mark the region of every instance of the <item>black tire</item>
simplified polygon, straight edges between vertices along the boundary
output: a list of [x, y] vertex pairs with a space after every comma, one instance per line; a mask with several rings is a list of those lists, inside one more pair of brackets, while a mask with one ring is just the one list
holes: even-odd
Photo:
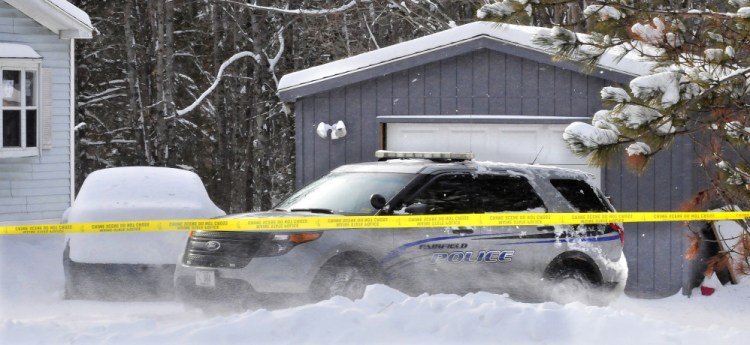
[[313, 282], [310, 289], [310, 296], [313, 301], [327, 300], [335, 296], [342, 296], [354, 300], [362, 298], [367, 286], [379, 282], [379, 276], [373, 266], [368, 265], [368, 260], [364, 260], [353, 258], [342, 257], [330, 261], [322, 267]]
[[546, 280], [550, 283], [545, 285], [546, 291], [546, 300], [562, 304], [567, 304], [573, 302], [580, 302], [585, 304], [596, 305], [601, 304], [599, 296], [598, 286], [597, 282], [593, 279], [593, 274], [588, 270], [578, 267], [566, 266], [553, 271]]
[[66, 277], [65, 281], [64, 294], [63, 298], [66, 300], [72, 300], [85, 299], [81, 292], [76, 288], [75, 284], [68, 279]]
[[63, 255], [64, 286], [64, 294], [63, 299], [68, 300], [82, 299], [85, 297], [78, 288], [79, 284], [76, 283], [74, 263], [70, 259], [69, 255], [70, 247], [67, 243]]

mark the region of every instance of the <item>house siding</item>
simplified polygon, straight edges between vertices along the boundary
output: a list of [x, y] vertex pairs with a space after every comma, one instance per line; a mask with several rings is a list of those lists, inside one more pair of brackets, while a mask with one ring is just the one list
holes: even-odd
[[[584, 74], [565, 65], [548, 64], [494, 49], [482, 47], [469, 52], [382, 75], [375, 74], [369, 79], [296, 99], [297, 155], [296, 186], [301, 187], [341, 165], [374, 160], [374, 152], [383, 146], [378, 116], [393, 115], [486, 115], [572, 117], [589, 117], [602, 107], [599, 94], [602, 87], [615, 84], [610, 81]], [[616, 161], [603, 172], [603, 189], [619, 211], [673, 211], [694, 192], [695, 167], [689, 159], [692, 148], [690, 141], [677, 139], [670, 151], [661, 153], [641, 177], [629, 172], [622, 161]], [[626, 238], [625, 253], [629, 263], [628, 294], [641, 297], [658, 297], [674, 294], [682, 285], [682, 256], [686, 245], [683, 225], [676, 223], [625, 223]], [[316, 135], [315, 128], [320, 121], [331, 124], [343, 119], [347, 127], [347, 137], [337, 140], [323, 140]]]
[[[300, 187], [322, 176], [340, 165], [374, 160], [374, 151], [381, 148], [381, 132], [377, 117], [392, 115], [501, 115], [514, 116], [587, 117], [602, 108], [598, 91], [607, 84], [605, 80], [487, 49], [481, 49], [472, 52], [385, 75], [300, 98], [296, 102], [296, 124], [298, 129], [297, 148], [302, 154], [298, 156], [296, 185]], [[347, 137], [339, 140], [321, 140], [315, 133], [315, 128], [320, 121], [331, 124], [343, 119], [347, 127]]]
[[[702, 184], [700, 168], [690, 158], [693, 154], [693, 146], [691, 141], [679, 136], [668, 151], [658, 153], [651, 165], [639, 176], [627, 170], [623, 161], [616, 161], [606, 169], [604, 188], [605, 192], [619, 211], [675, 211], [695, 193], [697, 186]], [[629, 265], [628, 290], [632, 295], [640, 297], [664, 297], [675, 293], [682, 287], [684, 262], [683, 257], [687, 247], [686, 229], [683, 223], [626, 223], [626, 240], [625, 253]]]
[[8, 42], [25, 44], [36, 50], [42, 57], [42, 68], [52, 69], [52, 136], [52, 149], [41, 150], [41, 156], [18, 158], [0, 158], [0, 223], [21, 223], [59, 220], [71, 201], [70, 150], [70, 45], [72, 41], [59, 39], [57, 35], [3, 1], [0, 1], [0, 42]]

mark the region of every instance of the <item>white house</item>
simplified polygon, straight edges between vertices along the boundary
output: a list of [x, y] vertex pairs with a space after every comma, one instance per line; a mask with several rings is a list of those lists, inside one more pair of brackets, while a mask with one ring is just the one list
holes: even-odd
[[72, 153], [73, 143], [74, 85], [74, 40], [91, 38], [93, 28], [88, 14], [64, 0], [0, 0], [0, 93], [2, 97], [0, 112], [0, 224], [15, 224], [49, 222], [58, 222], [64, 210], [70, 206], [73, 196], [73, 176], [74, 158]]

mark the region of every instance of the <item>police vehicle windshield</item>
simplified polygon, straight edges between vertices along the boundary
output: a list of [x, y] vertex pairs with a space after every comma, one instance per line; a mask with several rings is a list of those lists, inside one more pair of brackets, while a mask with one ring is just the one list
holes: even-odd
[[274, 209], [293, 212], [295, 211], [363, 215], [372, 215], [378, 211], [370, 204], [370, 197], [374, 194], [380, 194], [387, 200], [391, 199], [408, 184], [415, 175], [403, 173], [386, 173], [380, 172], [376, 173], [362, 172], [340, 172], [327, 175], [298, 191], [277, 205]]

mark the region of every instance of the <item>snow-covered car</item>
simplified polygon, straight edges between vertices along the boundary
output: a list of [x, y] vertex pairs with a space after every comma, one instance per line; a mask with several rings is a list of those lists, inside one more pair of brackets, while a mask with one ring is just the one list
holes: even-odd
[[[628, 270], [622, 250], [624, 238], [622, 224], [516, 226], [491, 226], [388, 229], [330, 229], [322, 231], [246, 232], [238, 231], [193, 231], [174, 275], [177, 297], [189, 305], [206, 306], [223, 300], [254, 305], [270, 296], [303, 296], [319, 301], [339, 294], [354, 299], [361, 297], [367, 284], [384, 283], [408, 293], [463, 293], [475, 291], [505, 292], [523, 300], [564, 299], [572, 292], [584, 294], [587, 302], [603, 303], [623, 291]], [[552, 167], [474, 161], [457, 154], [378, 152], [383, 161], [342, 166], [285, 199], [273, 211], [233, 215], [228, 218], [321, 217], [336, 215], [412, 215], [529, 212], [613, 212], [613, 207], [590, 181], [592, 176], [579, 171]], [[422, 157], [428, 159], [388, 159]]]
[[[71, 234], [67, 236], [63, 260], [66, 298], [128, 298], [137, 295], [161, 296], [171, 294], [173, 290], [173, 275], [175, 266], [187, 239], [187, 232], [142, 232], [87, 234]], [[201, 219], [226, 215], [210, 199], [199, 176], [192, 172], [180, 169], [157, 167], [120, 167], [95, 171], [86, 178], [73, 204], [63, 215], [63, 223], [75, 223], [175, 219]]]

